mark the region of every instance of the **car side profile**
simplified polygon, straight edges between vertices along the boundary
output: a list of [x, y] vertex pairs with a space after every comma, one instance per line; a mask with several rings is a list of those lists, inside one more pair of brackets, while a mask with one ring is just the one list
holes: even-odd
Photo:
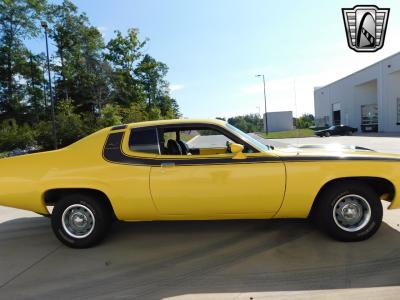
[[357, 128], [349, 127], [351, 126], [341, 125], [335, 125], [326, 129], [315, 131], [315, 134], [320, 137], [328, 137], [334, 135], [351, 135], [355, 132], [357, 132]]
[[399, 208], [400, 204], [396, 191], [400, 185], [400, 156], [353, 148], [327, 149], [317, 147], [276, 149], [267, 146], [229, 124], [218, 120], [168, 120], [136, 123], [105, 128], [63, 149], [0, 159], [0, 204], [7, 206], [28, 210], [51, 217], [53, 231], [59, 240], [70, 247], [83, 248], [95, 245], [103, 239], [113, 221], [260, 219], [283, 218], [311, 218], [332, 237], [344, 241], [358, 241], [370, 238], [378, 229], [382, 220], [382, 200], [391, 201], [389, 209]]

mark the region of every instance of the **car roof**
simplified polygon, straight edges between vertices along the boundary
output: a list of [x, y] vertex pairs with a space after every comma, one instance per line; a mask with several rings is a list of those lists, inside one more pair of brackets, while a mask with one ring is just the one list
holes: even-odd
[[175, 125], [192, 124], [194, 123], [199, 124], [212, 124], [221, 126], [225, 126], [226, 122], [226, 121], [215, 119], [171, 119], [167, 120], [159, 120], [140, 122], [126, 124], [129, 128], [138, 127], [154, 126], [161, 125], [172, 125], [177, 124]]

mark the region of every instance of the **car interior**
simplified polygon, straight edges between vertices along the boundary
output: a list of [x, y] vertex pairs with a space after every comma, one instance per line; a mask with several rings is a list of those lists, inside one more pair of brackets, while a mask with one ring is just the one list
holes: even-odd
[[230, 153], [230, 149], [229, 144], [234, 142], [232, 140], [220, 132], [216, 130], [208, 128], [195, 128], [159, 128], [159, 141], [161, 154], [166, 155], [209, 155]]

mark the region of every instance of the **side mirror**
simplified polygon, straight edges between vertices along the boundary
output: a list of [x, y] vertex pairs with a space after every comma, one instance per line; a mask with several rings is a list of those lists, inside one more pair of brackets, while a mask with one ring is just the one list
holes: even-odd
[[231, 143], [230, 146], [231, 153], [233, 153], [234, 154], [233, 159], [245, 159], [246, 157], [243, 153], [242, 151], [244, 150], [244, 146], [240, 144], [235, 143]]

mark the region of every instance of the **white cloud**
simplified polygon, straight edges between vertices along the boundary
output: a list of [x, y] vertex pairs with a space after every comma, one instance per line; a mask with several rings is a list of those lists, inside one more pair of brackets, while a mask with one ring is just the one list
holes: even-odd
[[[300, 115], [306, 112], [314, 113], [314, 88], [324, 86], [371, 65], [391, 55], [400, 51], [400, 39], [397, 38], [397, 32], [393, 31], [400, 23], [398, 22], [389, 24], [384, 48], [375, 53], [357, 53], [347, 48], [343, 48], [344, 41], [342, 40], [330, 45], [332, 55], [327, 58], [317, 53], [313, 58], [307, 57], [308, 63], [316, 72], [308, 72], [305, 70], [297, 76], [290, 76], [273, 80], [266, 78], [266, 85], [267, 107], [268, 111], [292, 110], [295, 115]], [[239, 91], [239, 97], [241, 103], [233, 108], [230, 114], [234, 115], [243, 114], [245, 111], [256, 112], [256, 107], [261, 105], [261, 111], [264, 111], [263, 86], [262, 80], [258, 79], [257, 82], [244, 86]], [[247, 75], [261, 73], [265, 71], [267, 75], [269, 67], [264, 65], [247, 71]], [[294, 80], [296, 88], [296, 106], [295, 103]]]
[[108, 32], [108, 27], [104, 26], [97, 26], [98, 31], [104, 36], [106, 33], [107, 30]]
[[184, 88], [184, 85], [176, 84], [172, 84], [174, 85], [170, 85], [169, 88], [171, 92], [173, 92], [181, 90]]
[[[370, 55], [363, 53], [355, 53], [334, 57], [323, 63], [319, 68], [321, 71], [302, 75], [294, 77], [288, 77], [275, 80], [267, 80], [266, 85], [267, 107], [268, 111], [292, 110], [294, 115], [298, 116], [304, 113], [314, 113], [314, 88], [326, 85], [340, 79], [387, 57], [394, 53], [400, 49], [400, 43], [397, 47], [389, 47], [377, 55]], [[247, 99], [246, 103], [257, 105], [262, 105], [261, 111], [263, 111], [263, 84], [261, 80], [259, 83], [248, 85], [241, 89], [241, 96]], [[251, 105], [251, 110], [255, 110]]]

